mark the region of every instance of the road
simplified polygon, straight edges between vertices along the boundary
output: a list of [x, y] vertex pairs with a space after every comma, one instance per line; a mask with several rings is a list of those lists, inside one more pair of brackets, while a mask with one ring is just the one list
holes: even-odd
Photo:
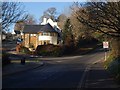
[[91, 52], [90, 54], [78, 56], [61, 57], [55, 58], [38, 58], [42, 61], [45, 62], [45, 65], [41, 67], [28, 71], [17, 74], [12, 75], [4, 77], [3, 78], [3, 88], [83, 88], [85, 84], [85, 79], [87, 72], [93, 64], [98, 61], [103, 60], [104, 54], [103, 50], [102, 49], [98, 49], [98, 50]]

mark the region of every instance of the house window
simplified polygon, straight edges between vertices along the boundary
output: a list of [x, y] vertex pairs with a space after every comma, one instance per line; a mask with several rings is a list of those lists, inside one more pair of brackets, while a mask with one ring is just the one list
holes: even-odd
[[50, 33], [50, 36], [56, 36], [56, 33]]
[[47, 36], [47, 33], [45, 32], [44, 31], [43, 36]]
[[56, 36], [56, 33], [54, 33], [54, 36]]
[[44, 45], [49, 44], [50, 44], [50, 40], [44, 40], [43, 43], [44, 41]]
[[50, 36], [50, 33], [47, 33], [48, 36]]
[[57, 36], [57, 34], [56, 33], [44, 32], [45, 33], [41, 33], [38, 35], [43, 36]]
[[53, 36], [53, 33], [50, 33], [50, 36]]
[[42, 36], [50, 36], [50, 33], [45, 32], [43, 33], [39, 34]]
[[40, 45], [45, 45], [50, 44], [50, 40], [42, 40], [40, 41], [39, 42]]
[[30, 36], [36, 36], [36, 34], [30, 34]]

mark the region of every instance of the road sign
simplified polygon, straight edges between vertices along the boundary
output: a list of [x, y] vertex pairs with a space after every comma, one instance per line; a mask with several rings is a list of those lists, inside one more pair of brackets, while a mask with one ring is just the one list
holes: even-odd
[[109, 48], [109, 43], [105, 41], [103, 43], [103, 48]]

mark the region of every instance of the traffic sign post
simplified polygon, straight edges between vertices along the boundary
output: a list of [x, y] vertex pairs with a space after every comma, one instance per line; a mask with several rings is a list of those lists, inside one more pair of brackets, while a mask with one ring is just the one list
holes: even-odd
[[107, 59], [107, 53], [105, 48], [105, 62]]
[[103, 47], [105, 50], [105, 62], [107, 59], [107, 50], [109, 47], [109, 43], [106, 41], [103, 42]]

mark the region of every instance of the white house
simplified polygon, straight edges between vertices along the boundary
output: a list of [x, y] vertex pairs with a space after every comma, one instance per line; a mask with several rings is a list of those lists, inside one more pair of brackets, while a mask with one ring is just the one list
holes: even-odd
[[60, 42], [61, 38], [61, 34], [60, 36], [61, 32], [61, 31], [57, 25], [57, 22], [54, 22], [50, 19], [47, 20], [45, 17], [43, 21], [41, 24], [42, 25], [25, 25], [23, 32], [23, 36], [22, 36], [24, 41], [24, 45], [27, 47], [30, 47], [28, 46], [32, 45], [36, 48], [38, 45], [51, 44], [58, 45], [61, 41]]

